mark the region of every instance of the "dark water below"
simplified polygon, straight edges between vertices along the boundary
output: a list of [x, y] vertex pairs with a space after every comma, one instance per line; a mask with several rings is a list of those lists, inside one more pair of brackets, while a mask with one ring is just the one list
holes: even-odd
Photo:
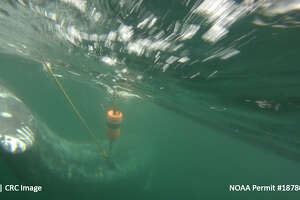
[[[105, 139], [105, 110], [111, 106], [111, 95], [106, 88], [120, 87], [142, 98], [121, 98], [117, 100], [118, 106], [124, 114], [120, 144], [125, 135], [139, 137], [154, 149], [154, 160], [150, 169], [151, 173], [146, 190], [142, 192], [120, 196], [119, 199], [233, 199], [276, 199], [299, 199], [300, 192], [229, 192], [229, 185], [269, 185], [300, 184], [300, 152], [299, 119], [300, 99], [299, 36], [300, 30], [297, 26], [299, 15], [297, 9], [269, 17], [263, 14], [266, 10], [254, 10], [228, 27], [229, 33], [216, 42], [204, 40], [203, 37], [214, 22], [204, 24], [203, 19], [208, 17], [190, 15], [191, 11], [204, 1], [170, 1], [170, 3], [161, 3], [157, 1], [123, 1], [125, 6], [118, 7], [118, 1], [100, 1], [88, 2], [85, 12], [61, 2], [28, 1], [48, 11], [48, 15], [35, 13], [29, 3], [24, 6], [12, 1], [1, 2], [0, 19], [0, 43], [1, 47], [0, 62], [0, 81], [17, 94], [33, 112], [37, 114], [56, 134], [70, 141], [86, 143], [90, 142], [90, 138], [53, 80], [41, 63], [43, 59], [52, 64], [55, 73], [62, 76], [60, 80], [90, 127], [101, 139]], [[59, 194], [46, 188], [41, 193], [0, 193], [3, 199], [98, 199], [110, 199], [111, 193], [100, 193], [96, 196], [67, 193]], [[186, 36], [181, 31], [181, 37], [164, 40], [172, 31], [178, 21], [183, 32], [188, 24], [201, 25], [197, 33], [187, 40], [179, 39]], [[18, 179], [15, 174], [4, 161], [0, 159], [0, 184], [19, 184], [27, 181]], [[150, 37], [155, 44], [155, 37], [161, 30], [165, 31], [164, 35], [156, 37], [170, 44], [165, 51], [164, 45], [154, 48], [148, 42], [141, 54], [138, 45], [134, 46], [134, 53], [130, 52], [129, 44]], [[105, 39], [99, 40], [93, 44], [93, 40], [80, 40], [67, 29], [71, 26], [76, 26], [78, 30], [89, 34], [96, 33], [105, 35]], [[120, 41], [109, 39], [112, 30], [117, 30], [121, 23], [134, 27], [134, 36], [130, 37], [130, 30]], [[148, 16], [157, 16], [156, 24], [141, 30], [137, 28], [139, 23]], [[90, 19], [96, 15], [87, 13], [94, 7], [101, 10], [102, 17], [100, 22]], [[231, 57], [222, 51], [229, 48], [238, 50], [237, 54]], [[259, 27], [254, 21], [259, 17], [268, 24]], [[56, 12], [56, 21], [48, 20], [50, 11]], [[178, 57], [174, 63], [168, 60], [172, 55]], [[178, 59], [188, 57], [189, 61], [180, 63]], [[172, 51], [178, 44], [184, 44], [179, 50]], [[130, 72], [122, 74], [116, 71], [126, 69]], [[138, 6], [131, 14], [127, 14], [133, 6]], [[54, 29], [55, 24], [61, 24], [62, 29]], [[80, 76], [69, 73], [68, 71], [77, 72]], [[119, 61], [110, 64], [115, 57]], [[159, 62], [155, 60], [159, 51]], [[236, 4], [243, 1], [230, 1]], [[95, 46], [92, 52], [89, 45]], [[52, 5], [56, 2], [56, 11]]]

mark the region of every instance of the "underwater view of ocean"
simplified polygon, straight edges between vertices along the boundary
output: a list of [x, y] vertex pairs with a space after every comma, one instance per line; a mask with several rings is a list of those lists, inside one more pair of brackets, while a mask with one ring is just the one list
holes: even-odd
[[300, 0], [0, 0], [0, 200], [28, 199], [37, 200], [99, 199], [108, 200], [198, 200], [202, 199], [251, 200], [300, 200]]

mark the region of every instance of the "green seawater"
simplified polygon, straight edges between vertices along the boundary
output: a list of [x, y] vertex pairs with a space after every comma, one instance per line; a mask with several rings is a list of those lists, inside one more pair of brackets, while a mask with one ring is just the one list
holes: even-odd
[[[70, 141], [82, 143], [92, 143], [91, 139], [54, 81], [43, 65], [43, 60], [51, 63], [62, 84], [93, 132], [102, 140], [106, 139], [105, 111], [111, 107], [111, 95], [98, 81], [109, 87], [120, 86], [142, 98], [120, 98], [115, 102], [124, 115], [119, 144], [127, 137], [136, 137], [145, 142], [154, 149], [153, 162], [149, 168], [151, 175], [144, 190], [136, 193], [120, 194], [118, 199], [145, 200], [161, 199], [165, 200], [202, 199], [251, 200], [255, 199], [290, 200], [300, 199], [300, 191], [279, 192], [229, 191], [229, 185], [300, 185], [300, 149], [299, 122], [300, 104], [299, 27], [278, 28], [270, 26], [258, 26], [251, 22], [260, 14], [248, 14], [230, 27], [229, 32], [223, 39], [214, 43], [205, 42], [200, 38], [208, 29], [209, 25], [203, 22], [201, 17], [192, 16], [189, 23], [202, 25], [196, 35], [184, 42], [184, 46], [177, 52], [159, 50], [161, 62], [154, 62], [157, 51], [137, 55], [128, 53], [125, 46], [130, 42], [110, 42], [115, 45], [104, 44], [107, 39], [98, 43], [95, 51], [88, 50], [91, 41], [84, 40], [73, 43], [65, 36], [57, 36], [60, 32], [51, 26], [65, 17], [65, 26], [77, 26], [88, 33], [108, 33], [112, 30], [117, 30], [121, 23], [135, 27], [144, 17], [143, 13], [152, 13], [160, 20], [151, 33], [151, 27], [146, 31], [134, 29], [135, 35], [132, 40], [157, 34], [162, 29], [168, 34], [168, 25], [186, 21], [190, 10], [203, 1], [172, 1], [168, 3], [156, 1], [124, 1], [125, 7], [117, 7], [117, 0], [107, 6], [107, 1], [88, 1], [87, 8], [94, 6], [101, 10], [103, 21], [93, 24], [88, 14], [59, 1], [28, 1], [46, 10], [57, 11], [57, 22], [47, 21], [45, 15], [33, 14], [29, 3], [24, 6], [9, 1], [1, 2], [0, 53], [0, 82], [10, 89], [59, 136]], [[116, 184], [116, 190], [98, 194], [81, 196], [76, 193], [58, 193], [45, 187], [41, 193], [17, 192], [0, 192], [0, 199], [43, 199], [47, 200], [62, 199], [111, 199], [111, 192], [118, 193], [119, 188]], [[26, 184], [26, 180], [21, 180], [4, 160], [0, 159], [0, 184]], [[239, 54], [227, 59], [213, 58], [203, 62], [204, 59], [227, 47], [238, 48]], [[181, 57], [188, 56], [191, 60], [182, 64], [172, 64], [164, 73], [162, 68], [172, 54]], [[284, 17], [297, 17], [299, 10], [265, 19], [271, 20], [273, 25]], [[119, 61], [113, 66], [101, 61], [105, 56], [116, 57]], [[124, 76], [128, 79], [119, 79], [117, 71], [125, 68], [130, 72]], [[143, 3], [130, 14], [125, 14], [139, 2]], [[6, 43], [14, 43], [14, 47], [8, 48]], [[73, 71], [81, 75], [72, 75], [67, 71]], [[57, 8], [53, 8], [52, 2], [56, 2]], [[22, 50], [22, 43], [28, 47]], [[138, 187], [129, 181], [133, 188]], [[11, 13], [7, 16], [3, 10]], [[61, 185], [58, 181], [52, 185]], [[140, 75], [143, 79], [135, 79]], [[190, 77], [199, 72], [198, 76]], [[237, 4], [241, 1], [233, 1]]]

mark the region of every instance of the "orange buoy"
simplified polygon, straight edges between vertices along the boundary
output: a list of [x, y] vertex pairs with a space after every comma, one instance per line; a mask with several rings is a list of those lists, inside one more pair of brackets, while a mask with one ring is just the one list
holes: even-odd
[[113, 142], [120, 137], [120, 127], [123, 119], [123, 115], [121, 111], [108, 110], [107, 115], [107, 136], [111, 143]]

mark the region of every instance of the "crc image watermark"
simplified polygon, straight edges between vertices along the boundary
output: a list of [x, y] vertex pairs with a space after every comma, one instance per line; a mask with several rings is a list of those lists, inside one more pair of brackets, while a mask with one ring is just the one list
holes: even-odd
[[255, 192], [297, 192], [299, 191], [300, 193], [300, 185], [292, 185], [286, 184], [272, 185], [274, 184], [268, 185], [258, 185], [252, 184], [254, 185], [250, 185], [246, 184], [248, 185], [229, 185], [229, 191], [234, 192], [248, 192], [246, 191]]
[[14, 185], [10, 184], [4, 185], [0, 184], [0, 192], [35, 192], [33, 193], [41, 192], [43, 188], [42, 187], [42, 186], [23, 185], [17, 185], [19, 184]]

